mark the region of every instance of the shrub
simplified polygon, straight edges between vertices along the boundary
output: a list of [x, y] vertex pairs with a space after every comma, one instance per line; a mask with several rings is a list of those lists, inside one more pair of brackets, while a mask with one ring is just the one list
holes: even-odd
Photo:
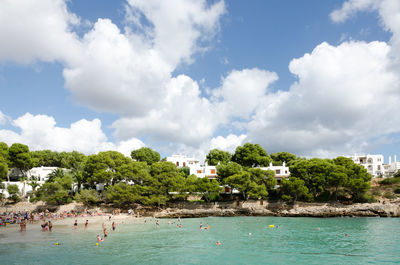
[[383, 196], [388, 199], [396, 199], [396, 196], [393, 194], [389, 192], [386, 192]]
[[377, 196], [382, 196], [382, 193], [378, 190], [373, 190], [372, 193], [372, 195]]
[[9, 199], [13, 201], [14, 203], [20, 201], [20, 192], [18, 186], [14, 184], [15, 185], [9, 185], [7, 188], [7, 190], [10, 196]]
[[397, 178], [388, 178], [383, 180], [378, 183], [381, 185], [389, 185], [396, 184], [400, 183], [400, 177], [395, 177]]
[[394, 193], [399, 194], [400, 194], [400, 188], [396, 188], [395, 190], [394, 188]]
[[76, 194], [74, 198], [77, 202], [81, 202], [87, 205], [93, 205], [97, 204], [100, 200], [100, 198], [97, 191], [95, 190], [84, 190], [86, 189], [82, 190], [78, 193]]

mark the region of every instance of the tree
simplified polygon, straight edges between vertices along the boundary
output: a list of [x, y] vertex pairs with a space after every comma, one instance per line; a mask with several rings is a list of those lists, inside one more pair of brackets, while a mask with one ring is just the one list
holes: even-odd
[[216, 166], [217, 171], [218, 179], [220, 183], [224, 183], [224, 180], [230, 176], [237, 174], [243, 171], [243, 169], [241, 165], [235, 162], [230, 162], [226, 164], [221, 164]]
[[[169, 162], [156, 162], [151, 165], [150, 170], [150, 174], [152, 177], [151, 183], [146, 184], [153, 189], [153, 194], [158, 194], [167, 196], [168, 198], [179, 197], [184, 197], [180, 193], [184, 188], [184, 179], [183, 175], [173, 163]], [[177, 192], [176, 196], [171, 195], [171, 192]]]
[[228, 152], [217, 149], [213, 149], [207, 154], [206, 159], [206, 161], [208, 165], [217, 166], [215, 165], [221, 164], [225, 164], [229, 162], [231, 158], [231, 154]]
[[290, 177], [289, 180], [283, 179], [282, 178], [281, 187], [282, 194], [283, 192], [282, 198], [286, 200], [292, 200], [294, 205], [297, 200], [301, 198], [306, 198], [304, 199], [310, 198], [309, 190], [308, 189], [305, 185], [305, 184], [304, 180], [294, 177]]
[[60, 183], [56, 182], [46, 182], [39, 188], [36, 194], [40, 200], [44, 201], [50, 204], [54, 204], [59, 205], [67, 203], [72, 201], [72, 200], [69, 195], [69, 191], [63, 187]]
[[142, 148], [135, 150], [134, 149], [131, 153], [132, 160], [133, 159], [137, 161], [141, 161], [145, 162], [149, 165], [154, 164], [152, 163], [159, 162], [160, 160], [160, 154], [150, 148], [146, 147], [142, 147]]
[[272, 160], [271, 159], [268, 155], [264, 148], [257, 144], [245, 143], [242, 148], [241, 146], [237, 147], [235, 152], [233, 156], [232, 157], [232, 161], [233, 161], [245, 167], [267, 166]]
[[292, 161], [296, 160], [297, 158], [297, 156], [288, 152], [277, 152], [279, 153], [274, 153], [270, 154], [270, 155], [272, 159], [274, 164], [281, 165], [282, 165], [284, 161], [287, 165], [290, 165]]
[[275, 178], [275, 172], [272, 170], [262, 170], [259, 168], [251, 168], [247, 170], [250, 174], [252, 182], [253, 181], [258, 185], [264, 185], [267, 191], [269, 192], [274, 189], [277, 184], [277, 180]]
[[24, 177], [26, 177], [26, 175], [27, 171], [33, 167], [33, 163], [31, 155], [29, 151], [29, 147], [27, 145], [16, 143], [14, 143], [8, 150], [10, 162], [12, 166], [13, 167], [18, 169], [22, 172]]
[[3, 142], [0, 142], [0, 159], [3, 158], [8, 164], [9, 162], [9, 158], [8, 149], [9, 149], [7, 144]]
[[101, 200], [97, 191], [92, 189], [91, 190], [83, 189], [74, 196], [74, 199], [78, 202], [84, 203], [86, 205], [95, 205]]
[[8, 165], [6, 159], [4, 157], [0, 156], [0, 182], [5, 179], [7, 178], [8, 170]]
[[75, 162], [72, 166], [70, 173], [72, 176], [77, 185], [77, 190], [79, 193], [82, 184], [85, 182], [84, 170], [84, 166], [83, 162]]
[[84, 180], [92, 186], [99, 183], [111, 184], [112, 185], [126, 178], [124, 174], [126, 173], [127, 166], [131, 161], [129, 158], [118, 152], [114, 151], [109, 151], [105, 152], [101, 152], [96, 155], [92, 155], [88, 156], [85, 164], [84, 171]]
[[339, 187], [341, 187], [345, 185], [347, 181], [347, 176], [345, 167], [339, 165], [335, 165], [329, 175], [328, 174], [328, 179], [327, 179], [329, 186], [334, 188], [334, 200], [337, 201], [337, 196]]
[[9, 195], [9, 199], [11, 199], [14, 203], [19, 201], [20, 199], [20, 193], [19, 189], [17, 185], [13, 184], [14, 185], [8, 185], [7, 190], [10, 196]]
[[60, 168], [56, 168], [58, 169], [54, 169], [50, 174], [48, 174], [47, 178], [47, 182], [55, 182], [53, 181], [57, 178], [63, 178], [66, 174], [64, 170]]
[[200, 192], [203, 194], [203, 198], [208, 202], [215, 200], [218, 198], [219, 194], [222, 190], [222, 189], [219, 184], [216, 180], [210, 180], [207, 178], [197, 178], [196, 183], [196, 191]]
[[233, 189], [237, 189], [238, 190], [242, 193], [244, 200], [248, 200], [248, 192], [251, 188], [251, 184], [250, 173], [249, 173], [245, 171], [240, 172], [240, 173], [232, 175], [228, 177], [224, 180], [224, 183], [228, 185]]

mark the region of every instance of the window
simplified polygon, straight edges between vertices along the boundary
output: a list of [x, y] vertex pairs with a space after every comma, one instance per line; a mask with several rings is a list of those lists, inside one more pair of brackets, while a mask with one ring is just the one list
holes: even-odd
[[276, 174], [280, 174], [280, 170], [276, 170]]
[[184, 161], [183, 163], [183, 167], [186, 167], [186, 163]]
[[197, 170], [197, 173], [200, 174], [203, 172], [201, 170]]
[[211, 174], [216, 174], [215, 169], [211, 169]]
[[179, 162], [176, 162], [176, 166], [179, 166]]

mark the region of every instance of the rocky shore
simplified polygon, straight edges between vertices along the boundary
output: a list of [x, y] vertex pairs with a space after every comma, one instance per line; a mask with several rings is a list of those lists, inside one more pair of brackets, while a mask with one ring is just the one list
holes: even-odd
[[[147, 207], [136, 205], [133, 208], [135, 214], [160, 218], [175, 218], [179, 216], [183, 218], [214, 216], [267, 216], [298, 217], [342, 217], [346, 216], [351, 217], [400, 217], [400, 200], [395, 201], [388, 201], [381, 203], [359, 203], [347, 205], [339, 203], [309, 203], [299, 202], [295, 204], [281, 202], [253, 201], [215, 202], [211, 203], [199, 202], [187, 202], [171, 203], [163, 207], [158, 208], [154, 207]], [[27, 202], [5, 207], [0, 207], [0, 212], [37, 211], [41, 211], [47, 209], [60, 212], [65, 211], [81, 211], [87, 207], [78, 203], [74, 203], [57, 207], [51, 206], [47, 206], [42, 203], [32, 204]], [[95, 209], [105, 213], [112, 212], [113, 208], [102, 206]]]

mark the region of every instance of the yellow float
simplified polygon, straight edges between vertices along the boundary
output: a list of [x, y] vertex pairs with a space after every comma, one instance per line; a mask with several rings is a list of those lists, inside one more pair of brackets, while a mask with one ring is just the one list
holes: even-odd
[[268, 226], [270, 227], [268, 228], [274, 228], [274, 225], [272, 224]]

